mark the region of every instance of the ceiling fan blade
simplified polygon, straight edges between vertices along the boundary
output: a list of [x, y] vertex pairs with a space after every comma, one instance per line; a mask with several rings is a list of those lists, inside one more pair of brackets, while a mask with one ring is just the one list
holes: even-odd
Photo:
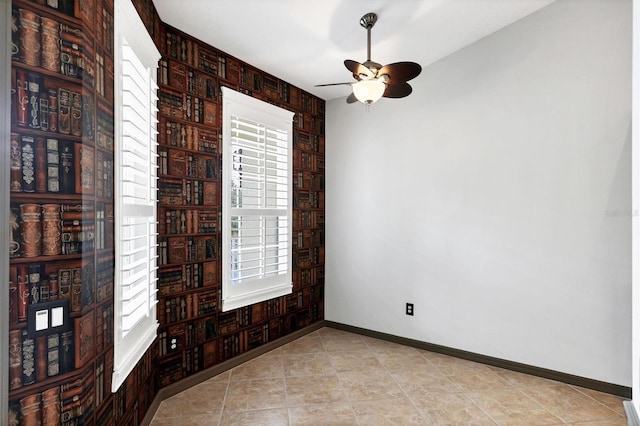
[[394, 81], [399, 82], [405, 82], [410, 80], [416, 77], [420, 74], [422, 69], [420, 65], [416, 63], [412, 62], [398, 62], [383, 66], [378, 72], [378, 75], [388, 75], [390, 81], [392, 85]]
[[347, 85], [351, 85], [354, 83], [348, 82], [343, 82], [341, 83], [336, 83], [320, 84], [313, 86], [316, 87], [323, 87], [332, 86]]
[[360, 75], [362, 74], [368, 77], [366, 78], [371, 78], [375, 77], [374, 73], [364, 65], [352, 60], [344, 60], [344, 63], [346, 68], [351, 71], [354, 76], [358, 80], [360, 80]]
[[412, 87], [408, 83], [404, 82], [399, 84], [389, 84], [385, 90], [383, 97], [392, 98], [400, 98], [405, 97], [412, 93]]
[[349, 103], [349, 104], [358, 102], [358, 100], [352, 92], [346, 99], [346, 102]]

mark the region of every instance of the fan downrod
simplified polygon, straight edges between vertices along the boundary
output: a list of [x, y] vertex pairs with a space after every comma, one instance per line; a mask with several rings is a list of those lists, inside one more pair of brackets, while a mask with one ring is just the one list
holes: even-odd
[[371, 29], [375, 24], [377, 21], [377, 15], [374, 13], [366, 13], [360, 20], [360, 24], [363, 28], [367, 29]]

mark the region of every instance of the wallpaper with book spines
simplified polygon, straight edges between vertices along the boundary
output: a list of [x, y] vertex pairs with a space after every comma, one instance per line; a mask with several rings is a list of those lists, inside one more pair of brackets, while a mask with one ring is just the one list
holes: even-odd
[[[271, 341], [323, 318], [324, 282], [324, 101], [250, 65], [250, 64], [167, 25], [156, 26], [151, 21], [147, 24], [162, 55], [159, 70], [159, 162], [160, 185], [158, 210], [160, 241], [159, 309], [160, 333], [157, 384], [162, 387]], [[222, 111], [221, 86], [225, 86], [294, 112], [293, 193], [293, 294], [227, 312], [221, 312], [221, 203]]]
[[[12, 5], [11, 29], [12, 35], [10, 167], [10, 197], [9, 346], [9, 420], [12, 425], [40, 425], [115, 424], [117, 409], [122, 404], [118, 394], [111, 396], [109, 372], [113, 364], [113, 272], [114, 268], [113, 215], [113, 0], [13, 0]], [[65, 327], [32, 334], [34, 318], [29, 312], [51, 303], [63, 303]], [[144, 378], [153, 393], [155, 382], [149, 371]]]
[[[113, 361], [113, 281], [114, 275], [113, 210], [113, 0], [14, 0], [12, 18], [12, 67], [11, 198], [10, 336], [9, 347], [10, 378], [9, 413], [11, 425], [58, 424], [136, 425], [143, 419], [158, 389], [323, 318], [324, 259], [324, 101], [161, 23], [151, 0], [132, 1], [163, 55], [160, 71], [160, 160], [161, 174], [159, 218], [161, 266], [159, 317], [161, 325], [159, 336], [117, 393], [110, 393]], [[221, 84], [295, 112], [294, 149], [294, 292], [290, 295], [226, 313], [220, 312], [221, 110]], [[67, 331], [31, 338], [28, 334], [28, 306], [66, 299], [71, 325]]]

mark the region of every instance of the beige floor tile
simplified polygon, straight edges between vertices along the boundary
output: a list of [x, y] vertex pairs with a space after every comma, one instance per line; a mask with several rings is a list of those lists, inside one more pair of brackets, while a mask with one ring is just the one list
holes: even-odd
[[323, 327], [307, 335], [314, 337], [335, 336], [354, 336], [363, 337], [356, 333], [350, 332], [329, 327]]
[[479, 407], [500, 425], [555, 425], [563, 423], [562, 419], [556, 417], [530, 398], [516, 390], [507, 388], [508, 389], [490, 390], [479, 392], [473, 392], [465, 394]]
[[284, 372], [285, 376], [289, 377], [298, 376], [323, 376], [332, 375], [336, 372], [332, 365], [328, 353], [313, 353], [311, 354], [296, 354], [283, 356]]
[[183, 414], [179, 419], [173, 418], [155, 418], [158, 416], [156, 415], [150, 424], [150, 426], [177, 426], [175, 425], [184, 426], [214, 426], [219, 424], [219, 416], [205, 415], [195, 415]]
[[203, 382], [172, 397], [162, 401], [156, 414], [158, 418], [173, 418], [180, 417], [187, 413], [190, 415], [207, 414], [219, 415], [222, 410], [227, 387], [227, 383], [209, 382]]
[[549, 411], [560, 418], [569, 423], [574, 422], [613, 420], [618, 420], [622, 416], [591, 398], [571, 387], [567, 385], [560, 385], [541, 388], [537, 387], [520, 389], [523, 393], [529, 396]]
[[352, 403], [354, 411], [358, 420], [361, 425], [424, 425], [425, 421], [420, 414], [409, 400], [405, 398], [392, 399], [369, 401], [362, 401]]
[[218, 382], [222, 382], [227, 383], [229, 380], [231, 375], [231, 371], [225, 371], [225, 372], [215, 376], [205, 381], [211, 383]]
[[287, 344], [282, 346], [280, 349], [282, 355], [294, 354], [313, 353], [324, 353], [325, 351], [324, 347], [322, 344], [322, 339], [319, 337], [309, 337], [305, 336]]
[[503, 388], [512, 388], [512, 385], [489, 368], [485, 367], [483, 368], [475, 368], [472, 370], [459, 372], [451, 371], [448, 372], [447, 377], [454, 383], [460, 386], [465, 391], [488, 390]]
[[626, 426], [622, 398], [478, 363], [325, 327], [193, 387], [162, 402], [154, 416], [151, 426], [262, 425], [390, 425], [421, 424], [432, 426], [443, 425], [537, 425], [568, 424], [586, 426]]
[[596, 421], [586, 422], [582, 422], [568, 423], [569, 425], [574, 426], [627, 426], [627, 422], [625, 418], [620, 418], [618, 419], [608, 420]]
[[410, 399], [425, 420], [425, 424], [437, 426], [444, 425], [496, 425], [496, 423], [468, 397], [462, 393], [425, 393], [425, 394], [413, 396]]
[[541, 387], [561, 385], [563, 383], [539, 377], [499, 368], [495, 367], [488, 367], [493, 371], [512, 385], [516, 387]]
[[361, 371], [350, 371], [337, 373], [343, 388], [349, 401], [375, 400], [401, 398], [404, 394], [387, 371], [379, 370], [374, 370], [368, 371], [365, 370]]
[[369, 348], [373, 353], [397, 352], [415, 352], [420, 350], [415, 348], [395, 343], [363, 336], [363, 340]]
[[329, 352], [369, 352], [369, 347], [361, 337], [356, 335], [329, 335], [327, 336], [322, 336], [321, 338], [326, 351]]
[[622, 415], [626, 414], [625, 413], [623, 402], [625, 399], [614, 395], [608, 394], [585, 388], [572, 386], [573, 388], [586, 395], [592, 398], [602, 404]]
[[454, 357], [425, 351], [421, 351], [421, 355], [445, 375], [452, 375], [471, 374], [477, 370], [481, 370], [485, 371], [491, 368], [483, 364]]
[[287, 406], [292, 407], [302, 406], [308, 404], [325, 404], [341, 402], [345, 402], [345, 394], [336, 375], [330, 376], [320, 376], [290, 377], [286, 378], [286, 384]]
[[354, 352], [336, 352], [328, 354], [330, 361], [336, 372], [371, 370], [376, 369], [385, 369], [374, 355], [370, 353]]
[[233, 411], [266, 409], [277, 408], [284, 408], [286, 403], [284, 379], [280, 378], [272, 379], [248, 380], [234, 382], [230, 382], [225, 402], [224, 409]]
[[232, 381], [252, 379], [281, 378], [284, 378], [284, 372], [282, 356], [261, 356], [232, 369], [230, 379]]
[[380, 352], [375, 354], [380, 363], [385, 366], [388, 370], [419, 369], [433, 369], [433, 366], [426, 360], [421, 355], [417, 350], [409, 351], [411, 350], [394, 350], [396, 351]]
[[461, 386], [453, 382], [446, 376], [434, 369], [420, 368], [422, 369], [404, 369], [390, 372], [391, 376], [403, 391], [409, 396], [429, 392], [460, 392], [463, 390]]
[[271, 409], [248, 411], [234, 411], [226, 410], [224, 411], [220, 425], [229, 426], [285, 426], [289, 425], [288, 413], [286, 408], [280, 408], [276, 409]]
[[282, 356], [282, 347], [278, 347], [276, 348], [271, 350], [260, 356], [264, 357], [277, 356]]
[[289, 417], [291, 425], [336, 425], [358, 425], [356, 418], [350, 404], [343, 402], [329, 404], [309, 405], [289, 408]]

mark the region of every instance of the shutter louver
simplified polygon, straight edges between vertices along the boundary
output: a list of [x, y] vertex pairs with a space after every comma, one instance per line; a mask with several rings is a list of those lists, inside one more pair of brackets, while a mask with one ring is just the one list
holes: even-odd
[[120, 152], [120, 203], [119, 216], [121, 220], [120, 227], [121, 261], [122, 333], [124, 337], [143, 318], [147, 316], [156, 303], [156, 293], [157, 269], [155, 212], [157, 194], [156, 111], [155, 93], [157, 89], [148, 69], [139, 60], [129, 45], [123, 43], [122, 50], [123, 89], [122, 108], [122, 144]]
[[115, 254], [113, 336], [113, 364], [111, 380], [111, 392], [117, 392], [131, 375], [135, 367], [157, 338], [158, 323], [156, 317], [158, 269], [157, 202], [158, 175], [157, 156], [157, 86], [155, 81], [160, 55], [132, 2], [128, 0], [114, 0], [114, 7], [114, 147], [115, 161], [114, 166]]
[[223, 224], [223, 256], [222, 311], [227, 311], [292, 293], [292, 242], [291, 238], [292, 220], [292, 155], [293, 135], [292, 130], [293, 112], [240, 93], [223, 86], [223, 200], [222, 204]]
[[231, 183], [232, 187], [231, 212], [232, 231], [231, 236], [231, 252], [232, 284], [238, 284], [244, 281], [280, 275], [288, 273], [288, 260], [289, 244], [287, 211], [289, 207], [289, 166], [288, 137], [287, 132], [238, 116], [233, 116], [231, 120], [232, 172]]

